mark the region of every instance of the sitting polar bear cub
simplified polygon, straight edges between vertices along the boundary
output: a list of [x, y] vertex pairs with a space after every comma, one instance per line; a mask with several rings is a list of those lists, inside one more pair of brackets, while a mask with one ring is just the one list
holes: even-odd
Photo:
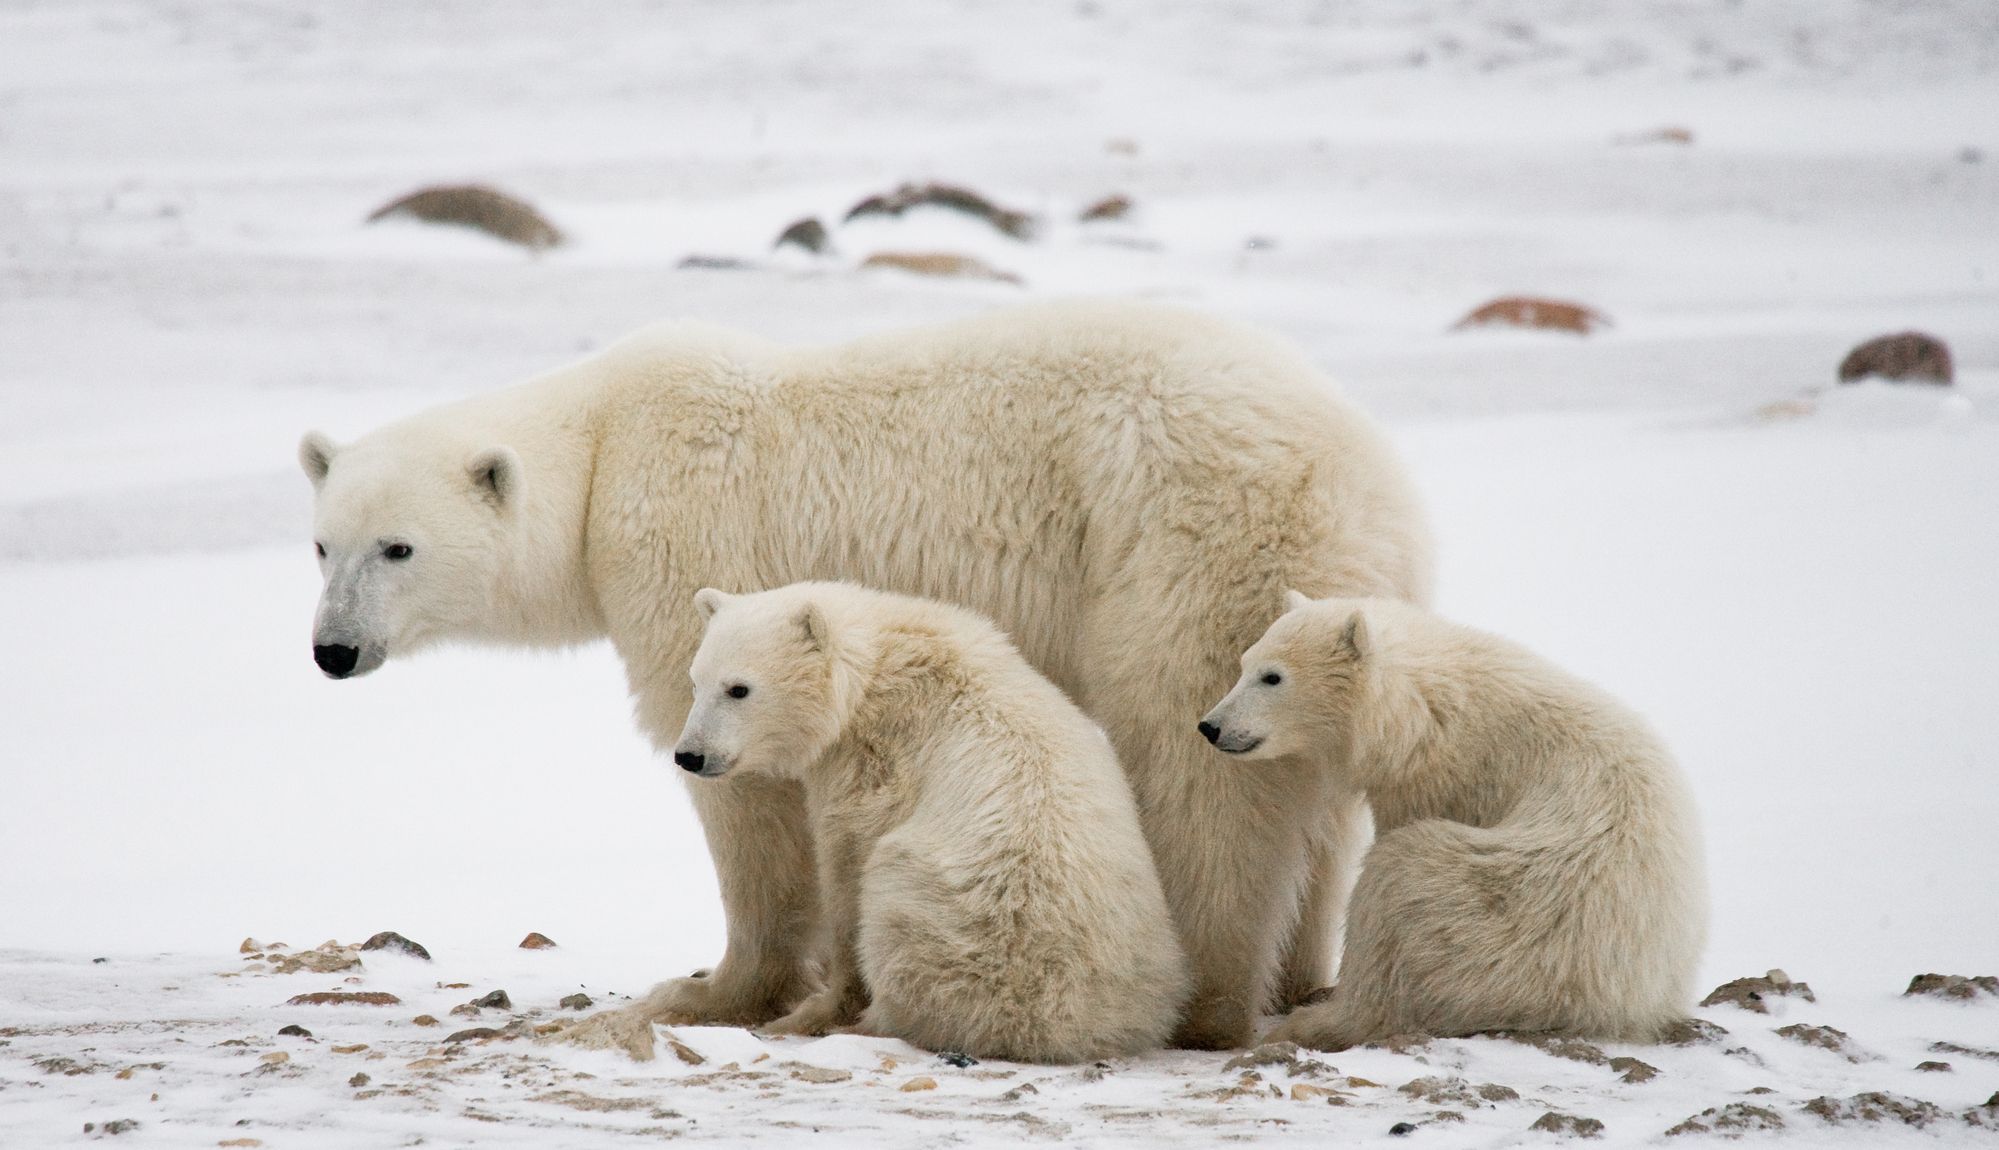
[[679, 765], [703, 778], [768, 771], [802, 780], [814, 835], [827, 940], [824, 986], [766, 1030], [812, 1035], [846, 1024], [934, 1049], [1029, 1061], [1084, 1061], [1159, 1046], [1173, 1033], [1189, 989], [1189, 976], [1125, 777], [1107, 737], [982, 617], [952, 606], [834, 583], [804, 583], [738, 597], [705, 588], [694, 599], [709, 621], [691, 667], [695, 701], [673, 755]]
[[1376, 812], [1378, 835], [1351, 900], [1339, 984], [1330, 1000], [1295, 1011], [1270, 1037], [1332, 1051], [1412, 1031], [1445, 1037], [1494, 1030], [1556, 1031], [1606, 1039], [1649, 1041], [1686, 1010], [1706, 928], [1702, 855], [1691, 798], [1673, 761], [1644, 723], [1621, 705], [1514, 644], [1440, 619], [1411, 606], [1379, 599], [1310, 600], [1291, 591], [1287, 611], [1242, 658], [1242, 678], [1199, 726], [1218, 749], [1247, 758], [1316, 754], [1341, 784], [1363, 790]]

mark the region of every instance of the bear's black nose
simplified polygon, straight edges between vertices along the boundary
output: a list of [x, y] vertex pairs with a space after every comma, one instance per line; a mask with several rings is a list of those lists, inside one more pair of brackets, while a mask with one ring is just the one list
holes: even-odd
[[702, 770], [705, 764], [705, 754], [690, 752], [676, 752], [673, 757], [676, 764], [690, 772], [698, 772]]
[[313, 652], [315, 662], [324, 673], [333, 678], [345, 678], [352, 672], [358, 660], [359, 651], [356, 647], [341, 645], [314, 645]]
[[1211, 744], [1216, 744], [1221, 734], [1221, 728], [1204, 720], [1197, 724], [1198, 732]]

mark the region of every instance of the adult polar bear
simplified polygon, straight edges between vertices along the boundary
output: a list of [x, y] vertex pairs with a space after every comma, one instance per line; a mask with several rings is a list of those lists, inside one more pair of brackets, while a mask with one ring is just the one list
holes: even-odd
[[[1324, 774], [1301, 762], [1250, 772], [1227, 769], [1192, 724], [1235, 678], [1237, 658], [1283, 610], [1283, 591], [1425, 600], [1431, 571], [1427, 531], [1403, 472], [1376, 429], [1291, 348], [1249, 328], [1173, 309], [1097, 303], [1034, 306], [828, 349], [793, 350], [704, 326], [649, 327], [597, 356], [528, 383], [419, 414], [342, 447], [309, 433], [300, 458], [317, 489], [315, 527], [326, 585], [316, 620], [315, 659], [333, 677], [359, 674], [432, 641], [465, 638], [544, 647], [609, 636], [623, 657], [641, 726], [662, 751], [671, 748], [691, 701], [687, 670], [702, 631], [690, 597], [704, 585], [747, 592], [807, 580], [841, 580], [959, 603], [996, 619], [1031, 662], [1105, 727], [1129, 773], [1196, 987], [1176, 1042], [1209, 1049], [1243, 1044], [1267, 1002], [1294, 1003], [1322, 983], [1361, 825], [1357, 798], [1327, 825]], [[619, 1017], [636, 1050], [650, 1047], [648, 1020], [757, 1024], [782, 1014], [807, 992], [815, 911], [808, 829], [796, 784], [749, 776], [691, 788], [720, 879], [729, 939], [712, 976], [666, 981]]]

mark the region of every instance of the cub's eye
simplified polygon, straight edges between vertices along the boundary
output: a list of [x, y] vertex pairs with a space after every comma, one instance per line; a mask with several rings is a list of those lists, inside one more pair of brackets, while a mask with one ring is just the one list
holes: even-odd
[[735, 699], [741, 699], [747, 697], [750, 693], [750, 689], [747, 685], [741, 684], [736, 684], [727, 688], [725, 693], [729, 697]]
[[383, 550], [384, 557], [393, 561], [401, 561], [409, 559], [413, 553], [412, 547], [404, 543], [396, 543], [387, 546]]
[[1260, 678], [1263, 684], [1272, 686], [1279, 685], [1283, 680], [1282, 675], [1276, 672], [1267, 672]]
[[315, 548], [317, 557], [324, 559], [327, 553], [323, 543], [315, 542]]

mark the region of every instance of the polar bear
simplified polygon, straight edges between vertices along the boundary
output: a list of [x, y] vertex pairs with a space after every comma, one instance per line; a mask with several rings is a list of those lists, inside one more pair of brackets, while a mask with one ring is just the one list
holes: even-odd
[[[315, 623], [314, 658], [330, 677], [354, 676], [441, 639], [555, 647], [609, 636], [623, 659], [641, 727], [661, 750], [678, 736], [691, 699], [685, 675], [700, 633], [687, 599], [700, 587], [752, 588], [831, 578], [960, 604], [994, 619], [1031, 662], [1107, 730], [1130, 780], [1196, 984], [1177, 1043], [1207, 1048], [1241, 1044], [1271, 1000], [1293, 1003], [1323, 983], [1365, 806], [1347, 799], [1337, 820], [1318, 818], [1325, 775], [1300, 761], [1227, 772], [1183, 720], [1227, 688], [1238, 655], [1279, 609], [1283, 587], [1423, 600], [1432, 574], [1427, 530], [1407, 478], [1382, 435], [1291, 347], [1257, 330], [1178, 309], [1105, 302], [1028, 306], [829, 348], [793, 349], [702, 325], [662, 324], [541, 379], [421, 413], [342, 446], [309, 433], [300, 460], [316, 487], [315, 530], [325, 584]], [[690, 787], [716, 866], [728, 930], [727, 950], [710, 977], [666, 981], [626, 1013], [619, 1031], [641, 1057], [651, 1049], [650, 1021], [762, 1024], [790, 1010], [807, 991], [814, 902], [810, 843], [798, 784], [763, 773]]]
[[693, 703], [673, 760], [702, 780], [763, 771], [800, 782], [815, 845], [823, 926], [823, 986], [766, 1031], [814, 1035], [845, 1025], [934, 1049], [1024, 1061], [1073, 1062], [1133, 1053], [1163, 1044], [1174, 1030], [1190, 981], [1124, 772], [1102, 730], [1029, 665], [990, 621], [958, 607], [836, 583], [803, 583], [743, 596], [703, 588], [694, 600], [708, 625], [691, 667]]
[[1378, 834], [1349, 905], [1339, 982], [1329, 1001], [1297, 1009], [1270, 1037], [1334, 1051], [1408, 1032], [1453, 1036], [1491, 1030], [1552, 1031], [1610, 1040], [1650, 1041], [1687, 1010], [1706, 931], [1704, 869], [1693, 801], [1675, 763], [1645, 723], [1613, 699], [1512, 643], [1438, 618], [1407, 604], [1371, 599], [1310, 600], [1291, 591], [1287, 611], [1242, 657], [1239, 682], [1197, 726], [1219, 749], [1246, 760], [1307, 756], [1345, 784], [1363, 790], [1375, 811]]

